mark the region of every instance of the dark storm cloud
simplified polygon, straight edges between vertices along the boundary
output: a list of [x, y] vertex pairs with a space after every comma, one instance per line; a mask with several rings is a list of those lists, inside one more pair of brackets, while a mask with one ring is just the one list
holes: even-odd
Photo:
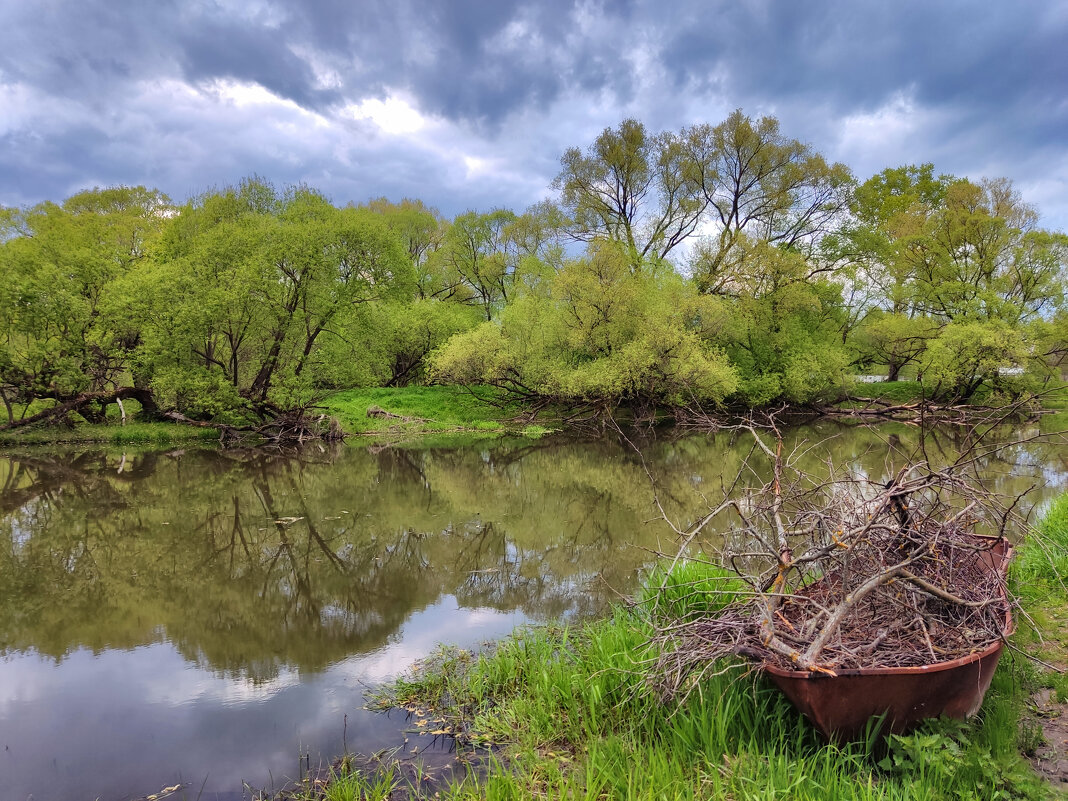
[[[780, 116], [786, 134], [808, 140], [831, 157], [844, 159], [863, 177], [890, 164], [934, 159], [938, 169], [977, 176], [992, 170], [1016, 179], [1063, 227], [1068, 221], [1067, 60], [1068, 16], [1063, 5], [1029, 0], [1013, 4], [901, 2], [653, 2], [420, 2], [416, 0], [258, 0], [79, 0], [18, 3], [7, 1], [0, 15], [0, 202], [31, 202], [95, 182], [154, 183], [177, 196], [257, 170], [280, 181], [309, 180], [342, 201], [381, 194], [416, 194], [452, 213], [466, 205], [525, 205], [545, 192], [562, 150], [633, 114], [655, 129], [720, 118], [734, 108]], [[399, 97], [422, 115], [424, 124], [398, 131], [356, 119], [364, 101]], [[257, 86], [289, 104], [269, 103], [248, 93]]]
[[177, 34], [176, 49], [184, 77], [194, 82], [219, 78], [227, 78], [259, 84], [274, 93], [307, 108], [321, 108], [337, 102], [342, 98], [336, 90], [316, 88], [314, 72], [306, 61], [295, 55], [286, 44], [286, 30], [250, 27], [233, 19], [186, 27]]
[[1050, 101], [1060, 104], [1068, 79], [1068, 63], [1064, 47], [1068, 30], [1068, 17], [1050, 15], [1051, 4], [1034, 1], [1001, 6], [956, 2], [857, 3], [849, 0], [820, 3], [741, 3], [722, 6], [711, 13], [694, 15], [676, 31], [664, 50], [664, 61], [680, 83], [700, 83], [709, 70], [720, 67], [729, 71], [731, 86], [738, 94], [773, 99], [816, 96], [839, 112], [880, 105], [895, 91], [914, 86], [917, 101], [927, 104], [960, 104], [994, 111], [1023, 102]]

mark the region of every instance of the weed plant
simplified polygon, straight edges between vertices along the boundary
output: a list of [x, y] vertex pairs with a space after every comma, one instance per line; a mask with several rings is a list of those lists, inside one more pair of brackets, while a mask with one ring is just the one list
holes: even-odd
[[[878, 736], [878, 720], [859, 743], [827, 744], [774, 687], [739, 664], [704, 679], [681, 701], [664, 701], [650, 691], [645, 674], [651, 659], [648, 607], [653, 601], [681, 619], [721, 608], [730, 598], [731, 580], [723, 571], [693, 560], [649, 577], [648, 590], [635, 606], [618, 606], [607, 618], [575, 626], [553, 625], [521, 629], [481, 654], [444, 648], [372, 699], [380, 707], [403, 706], [433, 721], [436, 729], [456, 732], [460, 745], [497, 746], [497, 755], [487, 767], [448, 787], [440, 796], [455, 799], [672, 799], [828, 801], [955, 801], [1047, 798], [1052, 792], [1023, 758], [1041, 743], [1041, 731], [1024, 716], [1029, 696], [1040, 683], [1061, 681], [1055, 692], [1068, 696], [1064, 675], [1040, 673], [1029, 661], [1007, 654], [976, 717], [970, 721], [934, 720], [907, 735]], [[1064, 625], [1047, 628], [1044, 613], [1066, 606], [1063, 557], [1068, 551], [1068, 494], [1053, 503], [1038, 526], [1038, 535], [1023, 542], [1009, 577], [1030, 616], [1046, 634], [1062, 632]], [[331, 801], [385, 798], [384, 791], [418, 797], [418, 786], [400, 787], [390, 773], [375, 777], [354, 773], [340, 778]], [[1030, 645], [1040, 632], [1023, 625], [1016, 641]]]
[[[481, 656], [451, 649], [437, 653], [423, 668], [397, 681], [377, 703], [418, 709], [473, 743], [504, 745], [503, 756], [486, 772], [451, 787], [452, 798], [794, 799], [1027, 799], [1043, 797], [1046, 789], [1020, 754], [1019, 720], [1029, 685], [1026, 671], [1010, 663], [998, 672], [980, 714], [972, 722], [933, 721], [911, 735], [878, 739], [874, 725], [863, 742], [828, 745], [774, 687], [739, 666], [703, 680], [682, 702], [664, 702], [648, 691], [645, 679], [651, 630], [639, 604], [635, 609], [617, 608], [609, 618], [576, 627], [553, 626], [522, 630]], [[668, 591], [662, 598], [681, 616], [716, 608], [725, 602], [723, 575], [694, 561], [680, 566], [665, 580]]]

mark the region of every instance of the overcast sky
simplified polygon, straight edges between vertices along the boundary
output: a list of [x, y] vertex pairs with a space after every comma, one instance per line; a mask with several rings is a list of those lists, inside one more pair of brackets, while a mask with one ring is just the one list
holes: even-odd
[[602, 129], [632, 115], [654, 130], [722, 120], [733, 109], [779, 117], [783, 132], [850, 166], [861, 180], [887, 166], [932, 161], [940, 173], [1012, 178], [1049, 227], [1068, 231], [1068, 4], [1062, 0], [963, 3], [946, 0], [789, 0], [542, 2], [395, 0], [0, 0], [0, 205], [32, 204], [96, 185], [145, 184], [180, 199], [255, 173], [282, 185], [303, 180], [342, 204], [378, 196], [420, 198], [447, 214], [503, 206], [519, 210], [546, 196], [565, 147], [588, 144]]

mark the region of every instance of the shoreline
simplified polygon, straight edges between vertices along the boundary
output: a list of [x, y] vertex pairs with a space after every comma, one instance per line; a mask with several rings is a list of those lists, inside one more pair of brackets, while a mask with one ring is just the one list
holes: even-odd
[[[450, 386], [395, 388], [373, 388], [339, 391], [325, 399], [318, 408], [337, 418], [346, 437], [384, 445], [443, 437], [447, 439], [495, 439], [513, 437], [534, 440], [556, 433], [588, 433], [590, 426], [568, 420], [563, 414], [530, 415], [524, 407], [490, 388], [467, 388]], [[877, 387], [881, 391], [855, 395], [830, 406], [787, 408], [779, 411], [801, 423], [824, 419], [862, 424], [901, 423], [912, 426], [920, 419], [929, 425], [988, 423], [1013, 406], [995, 407], [973, 404], [936, 407], [922, 419], [915, 406], [915, 382], [895, 382], [891, 385], [857, 384], [857, 389]], [[85, 444], [131, 445], [178, 445], [191, 442], [212, 443], [220, 441], [219, 432], [209, 428], [197, 428], [177, 422], [140, 422], [135, 420], [123, 425], [115, 421], [0, 431], [0, 450], [25, 446]], [[1068, 388], [1061, 388], [1042, 397], [1043, 405], [1027, 419], [1037, 420], [1046, 433], [1068, 428]], [[673, 419], [679, 429], [712, 430], [741, 418], [745, 412], [728, 410], [722, 413], [686, 413]]]
[[593, 797], [736, 799], [746, 787], [763, 786], [767, 797], [797, 799], [1044, 798], [1063, 789], [1068, 780], [1068, 753], [1063, 738], [1068, 710], [1068, 617], [1062, 613], [1068, 601], [1063, 564], [1043, 559], [1043, 548], [1068, 545], [1068, 494], [1061, 495], [1036, 527], [1044, 544], [1024, 545], [1010, 572], [1010, 582], [1024, 612], [1019, 630], [1010, 639], [1012, 651], [1030, 658], [1003, 660], [980, 712], [968, 721], [930, 720], [911, 733], [842, 744], [827, 743], [758, 671], [711, 674], [675, 708], [645, 698], [634, 678], [648, 655], [648, 633], [632, 610], [618, 605], [606, 617], [572, 627], [555, 625], [522, 628], [478, 654], [442, 647], [414, 668], [369, 696], [371, 709], [405, 709], [423, 727], [455, 738], [457, 749], [494, 748], [496, 756], [444, 787], [411, 780], [397, 760], [370, 772], [356, 768], [360, 761], [336, 762], [330, 784], [308, 785], [273, 798], [309, 801], [367, 797], [379, 799]]

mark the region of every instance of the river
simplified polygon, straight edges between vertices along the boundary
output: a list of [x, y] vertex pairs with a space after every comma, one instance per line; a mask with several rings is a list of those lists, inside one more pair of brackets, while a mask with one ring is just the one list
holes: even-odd
[[[638, 586], [658, 550], [671, 548], [671, 531], [656, 514], [649, 476], [635, 450], [617, 441], [552, 439], [446, 447], [310, 446], [296, 456], [193, 448], [165, 450], [25, 450], [0, 457], [0, 800], [137, 799], [179, 782], [204, 799], [240, 799], [245, 787], [276, 788], [300, 772], [299, 759], [313, 766], [347, 750], [367, 753], [402, 743], [405, 717], [363, 711], [363, 689], [396, 675], [442, 642], [473, 648], [528, 622], [589, 617]], [[661, 435], [640, 444], [666, 512], [681, 523], [695, 519], [737, 472], [752, 442], [729, 434]], [[876, 480], [900, 466], [917, 447], [919, 432], [909, 427], [853, 428], [828, 423], [791, 430], [789, 441], [810, 443], [803, 462], [817, 472], [828, 457]], [[1034, 486], [1023, 505], [1031, 510], [1068, 486], [1068, 450], [1063, 443], [1033, 442], [1011, 446], [981, 465], [989, 487], [1013, 495]], [[962, 445], [959, 432], [930, 433], [926, 452], [950, 460]]]

